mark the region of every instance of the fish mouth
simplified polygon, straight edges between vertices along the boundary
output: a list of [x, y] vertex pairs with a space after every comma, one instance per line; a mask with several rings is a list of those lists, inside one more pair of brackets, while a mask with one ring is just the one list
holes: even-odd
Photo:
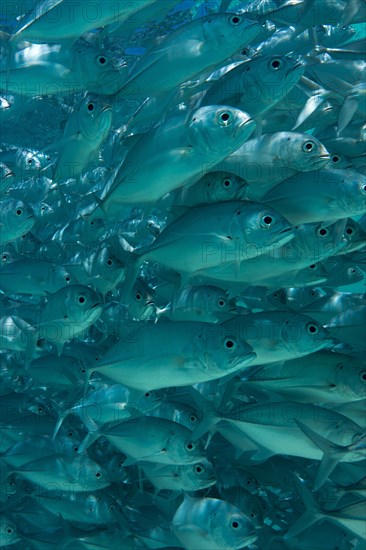
[[103, 113], [112, 109], [112, 106], [108, 104], [109, 105], [105, 105], [102, 109], [101, 112]]
[[305, 65], [300, 61], [298, 62], [286, 72], [286, 76], [287, 76], [292, 73], [296, 71], [301, 68], [305, 69]]
[[293, 226], [290, 226], [282, 230], [275, 235], [266, 242], [267, 245], [276, 244], [280, 243], [284, 244], [292, 239], [294, 235], [290, 233], [294, 230]]
[[[253, 122], [255, 122], [254, 118], [250, 117], [245, 120], [239, 123], [236, 128], [234, 132], [234, 137], [236, 137], [236, 136], [240, 130], [249, 124]], [[254, 128], [253, 129], [254, 131]]]
[[91, 306], [90, 309], [91, 310], [97, 308], [97, 307], [102, 305], [102, 302], [97, 302]]

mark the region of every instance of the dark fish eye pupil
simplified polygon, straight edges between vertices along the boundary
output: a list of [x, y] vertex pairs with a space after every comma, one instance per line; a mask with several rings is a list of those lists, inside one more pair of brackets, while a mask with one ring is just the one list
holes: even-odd
[[16, 211], [16, 215], [19, 216], [22, 214], [22, 210], [21, 209], [17, 209]]
[[100, 478], [101, 477], [101, 473], [99, 472], [97, 472], [96, 475], [97, 478]]
[[319, 230], [319, 234], [323, 236], [325, 236], [327, 234], [327, 230], [324, 228], [323, 228]]
[[351, 228], [347, 228], [346, 231], [347, 234], [350, 235], [353, 233], [353, 229]]
[[136, 295], [136, 299], [139, 300], [141, 300], [142, 297], [140, 293], [137, 293]]
[[146, 392], [145, 395], [146, 398], [150, 397], [150, 393], [148, 392]]
[[339, 161], [339, 157], [337, 156], [333, 156], [332, 160], [334, 161], [332, 162], [336, 162], [335, 163]]
[[265, 216], [263, 220], [266, 225], [270, 225], [272, 222], [272, 217], [270, 216]]
[[366, 381], [366, 372], [363, 372], [361, 377], [363, 381]]
[[94, 107], [95, 106], [91, 103], [89, 103], [87, 107], [89, 111], [93, 111]]
[[27, 163], [28, 161], [28, 164], [32, 164], [33, 160], [32, 162], [32, 159], [28, 159]]
[[305, 146], [308, 151], [310, 151], [313, 147], [312, 143], [308, 142]]
[[228, 113], [222, 113], [220, 118], [221, 118], [222, 121], [225, 122], [229, 120], [230, 116]]
[[113, 262], [111, 261], [113, 260], [109, 259], [108, 258], [107, 263], [110, 267], [111, 266]]
[[314, 269], [316, 266], [317, 265], [313, 264], [309, 266], [311, 268], [309, 269]]
[[198, 466], [196, 468], [196, 472], [199, 473], [202, 471], [202, 468]]
[[232, 23], [236, 24], [239, 23], [240, 19], [239, 17], [235, 16], [232, 18]]
[[316, 328], [314, 325], [310, 325], [309, 327], [309, 331], [312, 333], [315, 333], [317, 329]]
[[194, 449], [193, 448], [193, 444], [192, 443], [188, 443], [187, 445], [187, 449], [190, 450]]
[[79, 300], [80, 305], [81, 304], [85, 302], [85, 298], [82, 296], [80, 296], [78, 302]]
[[236, 529], [240, 526], [239, 525], [237, 521], [233, 521], [232, 523], [232, 527], [235, 529]]
[[230, 349], [233, 348], [234, 344], [235, 343], [231, 340], [227, 340], [225, 343], [226, 347]]
[[99, 58], [99, 63], [101, 64], [105, 64], [106, 62], [106, 58], [102, 56]]
[[229, 187], [231, 183], [230, 180], [224, 180], [224, 185], [225, 187]]
[[280, 66], [280, 62], [278, 60], [274, 60], [272, 63], [272, 67], [274, 68], [278, 68]]
[[7, 528], [7, 532], [6, 530], [7, 534], [12, 534], [13, 532], [12, 528]]

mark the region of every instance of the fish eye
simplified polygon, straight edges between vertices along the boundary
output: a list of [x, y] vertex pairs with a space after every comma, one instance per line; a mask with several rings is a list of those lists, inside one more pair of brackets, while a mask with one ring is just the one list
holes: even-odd
[[65, 278], [65, 280], [67, 283], [70, 282], [70, 276], [66, 275]]
[[282, 64], [280, 60], [276, 58], [277, 59], [273, 59], [269, 64], [270, 69], [277, 70], [281, 67], [281, 63]]
[[16, 215], [19, 216], [21, 216], [23, 214], [23, 210], [19, 208], [16, 210]]
[[261, 222], [262, 227], [267, 227], [271, 226], [274, 221], [274, 218], [268, 214], [263, 216], [262, 215]]
[[306, 326], [308, 333], [312, 334], [313, 335], [318, 333], [318, 328], [315, 324], [311, 323], [308, 323]]
[[113, 260], [110, 258], [107, 259], [107, 264], [108, 266], [112, 266], [113, 264]]
[[107, 64], [107, 59], [104, 55], [100, 55], [98, 56], [97, 56], [96, 60], [99, 65], [102, 66], [106, 64]]
[[88, 111], [91, 112], [93, 111], [95, 107], [95, 103], [91, 102], [89, 102], [87, 106]]
[[27, 161], [28, 165], [31, 165], [33, 163], [33, 159], [29, 158]]
[[231, 124], [233, 120], [233, 116], [231, 112], [229, 111], [222, 111], [219, 115], [219, 124], [223, 126], [227, 126]]
[[316, 145], [314, 141], [310, 141], [310, 140], [306, 142], [305, 142], [302, 147], [304, 152], [309, 153], [307, 152], [311, 152], [316, 149]]
[[9, 255], [5, 253], [3, 254], [2, 255], [2, 260], [3, 262], [7, 262], [8, 258], [9, 260]]
[[190, 422], [195, 423], [197, 420], [197, 416], [196, 416], [193, 414], [191, 414], [189, 418]]
[[79, 448], [77, 445], [74, 445], [73, 447], [73, 451], [76, 452], [78, 452]]
[[235, 530], [239, 529], [241, 525], [241, 523], [237, 520], [233, 520], [231, 523], [231, 527]]
[[224, 188], [228, 189], [229, 188], [232, 186], [232, 180], [228, 178], [225, 178], [222, 183]]
[[316, 268], [316, 264], [313, 264], [308, 267], [311, 269], [315, 269]]
[[103, 477], [102, 476], [101, 472], [97, 471], [95, 475], [95, 477], [99, 479], [99, 478]]
[[335, 155], [332, 157], [332, 161], [335, 163], [338, 163], [340, 159], [339, 158], [337, 155]]
[[364, 194], [366, 194], [366, 185], [361, 185], [360, 188], [361, 192]]
[[6, 528], [6, 533], [10, 535], [11, 533], [12, 535], [14, 531], [13, 528], [9, 527]]
[[236, 26], [240, 24], [241, 22], [241, 17], [237, 15], [234, 15], [230, 17], [229, 22], [232, 26]]
[[201, 474], [205, 472], [205, 467], [201, 464], [196, 464], [194, 467], [194, 472], [197, 474]]
[[191, 451], [195, 450], [196, 446], [194, 443], [190, 442], [187, 442], [185, 446], [186, 450], [191, 452]]
[[78, 297], [78, 302], [81, 304], [85, 303], [85, 297], [81, 295]]
[[147, 392], [143, 395], [147, 398], [150, 398], [151, 397], [151, 393], [149, 392]]
[[241, 55], [246, 56], [248, 55], [248, 49], [245, 48], [241, 51]]
[[81, 367], [80, 370], [80, 371], [83, 375], [86, 371], [85, 367]]
[[237, 348], [237, 344], [235, 340], [231, 338], [226, 338], [224, 342], [224, 344], [225, 348], [229, 350], [233, 350]]
[[224, 299], [220, 298], [217, 302], [218, 307], [222, 308], [223, 307], [226, 305], [226, 301]]
[[142, 298], [142, 296], [138, 291], [135, 295], [135, 299], [138, 301], [140, 301]]
[[347, 227], [346, 230], [346, 234], [348, 235], [352, 235], [354, 233], [353, 228], [349, 227]]
[[360, 377], [361, 381], [366, 382], [366, 371], [362, 371], [360, 374]]
[[317, 234], [318, 236], [322, 236], [323, 237], [328, 235], [329, 234], [329, 230], [326, 228], [318, 228], [317, 230]]

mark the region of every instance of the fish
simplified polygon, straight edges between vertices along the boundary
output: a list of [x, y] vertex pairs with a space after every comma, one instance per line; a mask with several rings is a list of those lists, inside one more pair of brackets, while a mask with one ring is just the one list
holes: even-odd
[[323, 350], [298, 359], [287, 360], [286, 362], [262, 367], [255, 373], [242, 383], [244, 393], [246, 385], [267, 389], [296, 402], [311, 403], [345, 403], [365, 399], [366, 385], [366, 374], [365, 365], [357, 358], [330, 351]]
[[97, 364], [90, 365], [88, 369], [89, 373], [99, 372], [112, 379], [129, 387], [144, 391], [180, 386], [188, 386], [200, 382], [216, 379], [241, 369], [252, 362], [255, 356], [251, 346], [239, 334], [236, 339], [229, 336], [220, 335], [220, 329], [212, 330], [211, 323], [177, 321], [163, 323], [149, 324], [139, 327], [110, 349]]
[[329, 153], [322, 143], [311, 135], [292, 132], [277, 132], [273, 134], [264, 134], [260, 137], [249, 140], [218, 165], [220, 169], [241, 177], [249, 184], [248, 195], [249, 200], [261, 200], [274, 186], [287, 179], [300, 173], [319, 169], [329, 161]]
[[99, 149], [106, 138], [111, 127], [112, 119], [111, 106], [107, 103], [104, 104], [97, 98], [86, 97], [70, 116], [65, 127], [60, 153], [57, 160], [53, 175], [53, 179], [57, 181], [73, 178], [78, 178], [82, 172], [93, 160], [98, 153]]
[[199, 548], [210, 550], [214, 550], [229, 548], [237, 549], [247, 547], [258, 538], [251, 523], [247, 516], [236, 507], [222, 500], [211, 498], [195, 499], [186, 495], [184, 501], [177, 509], [172, 521], [173, 530], [176, 536], [187, 550], [193, 550]]
[[244, 110], [252, 115], [261, 115], [272, 109], [277, 102], [282, 99], [284, 95], [289, 93], [304, 73], [305, 67], [295, 58], [288, 56], [271, 57], [258, 55], [236, 66], [223, 75], [206, 93], [200, 106], [216, 104], [229, 104]]
[[221, 14], [214, 14], [192, 21], [176, 30], [147, 51], [138, 64], [132, 70], [123, 86], [114, 97], [118, 100], [131, 96], [141, 96], [146, 97], [164, 92], [170, 92], [181, 84], [214, 67], [219, 63], [237, 52], [245, 45], [250, 43], [260, 32], [260, 26], [255, 21], [249, 21], [237, 14], [225, 13]]
[[64, 343], [78, 335], [83, 333], [99, 316], [101, 312], [101, 300], [99, 295], [90, 288], [84, 285], [75, 284], [63, 287], [56, 292], [48, 295], [47, 301], [42, 311], [40, 321], [36, 328], [37, 335], [39, 339], [43, 339], [53, 344], [56, 348], [59, 356], [61, 353]]
[[19, 200], [14, 199], [9, 196], [0, 199], [0, 210], [1, 214], [0, 231], [0, 244], [3, 245], [15, 241], [24, 234], [26, 234], [33, 226], [35, 222], [34, 210], [28, 205]]
[[[199, 441], [195, 442], [190, 440], [191, 430], [175, 422], [160, 418], [148, 417], [137, 417], [102, 429], [97, 435], [103, 435], [119, 450], [128, 456], [124, 464], [126, 466], [137, 461], [145, 461], [160, 464], [193, 464], [205, 458], [203, 447]], [[83, 445], [79, 449], [80, 453], [83, 449]]]
[[[328, 170], [324, 172], [319, 171], [304, 173], [296, 179], [297, 184], [301, 185], [304, 191], [301, 201], [295, 201], [290, 205], [291, 189], [296, 178], [292, 178], [279, 184], [265, 195], [262, 200], [276, 208], [281, 212], [283, 203], [288, 199], [287, 207], [291, 209], [290, 220], [293, 223], [327, 222], [346, 217], [354, 215], [363, 214], [366, 207], [366, 178], [358, 172], [350, 170]], [[307, 194], [312, 188], [314, 191], [311, 196], [311, 214]], [[316, 200], [318, 195], [320, 201]]]
[[[174, 117], [141, 137], [129, 151], [113, 179], [110, 189], [104, 189], [103, 194], [99, 201], [102, 211], [111, 218], [119, 213], [123, 204], [150, 203], [200, 175], [204, 164], [215, 164], [235, 149], [247, 139], [255, 128], [255, 123], [251, 117], [237, 108], [209, 106], [194, 111], [188, 115]], [[164, 159], [169, 158], [175, 167], [174, 171], [166, 172], [167, 165]], [[146, 162], [142, 163], [141, 151]]]

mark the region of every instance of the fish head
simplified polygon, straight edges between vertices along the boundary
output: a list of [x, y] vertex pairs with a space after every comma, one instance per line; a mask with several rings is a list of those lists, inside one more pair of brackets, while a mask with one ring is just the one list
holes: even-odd
[[111, 107], [108, 103], [97, 97], [87, 96], [82, 102], [75, 116], [76, 120], [76, 126], [83, 137], [91, 141], [99, 140], [106, 136], [110, 129], [112, 120], [112, 112]]
[[23, 233], [25, 233], [34, 225], [35, 221], [34, 211], [31, 206], [27, 205], [23, 201], [14, 199], [10, 199], [6, 204], [6, 209], [4, 217], [4, 221], [8, 226], [10, 230], [15, 230], [18, 234], [20, 227]]
[[125, 272], [125, 265], [119, 258], [114, 255], [114, 251], [113, 247], [107, 245], [102, 247], [93, 258], [93, 266], [92, 270], [93, 274], [99, 275], [109, 280], [113, 279], [119, 280], [124, 276]]
[[249, 137], [255, 128], [256, 123], [250, 115], [238, 109], [228, 106], [205, 106], [197, 109], [192, 113], [188, 120], [188, 132], [191, 143], [206, 155], [223, 158], [240, 147]]
[[236, 310], [235, 300], [229, 298], [227, 292], [217, 287], [212, 286], [200, 287], [204, 290], [202, 296], [204, 303], [210, 312], [235, 312]]
[[15, 523], [9, 520], [6, 516], [2, 514], [0, 521], [0, 526], [1, 546], [9, 546], [18, 542], [21, 538], [19, 533], [17, 530]]
[[182, 481], [187, 490], [194, 491], [203, 489], [211, 486], [216, 483], [216, 479], [213, 468], [212, 464], [207, 460], [202, 461], [194, 464], [184, 465], [180, 466], [180, 472]]
[[128, 301], [128, 313], [130, 319], [143, 320], [147, 320], [155, 317], [157, 309], [157, 307], [154, 301], [154, 291], [141, 279], [137, 279], [129, 296]]
[[241, 327], [236, 323], [224, 322], [219, 325], [206, 323], [203, 337], [200, 341], [200, 345], [202, 349], [202, 353], [205, 353], [208, 362], [208, 354], [207, 349], [212, 355], [216, 368], [220, 369], [222, 376], [234, 370], [238, 370], [245, 367], [251, 363], [256, 356], [251, 345], [246, 341], [245, 336], [239, 329]]
[[285, 316], [280, 330], [282, 341], [285, 347], [296, 355], [300, 356], [315, 352], [330, 346], [334, 345], [335, 341], [330, 334], [320, 323], [305, 315], [297, 313]]
[[264, 56], [258, 54], [247, 64], [243, 64], [243, 69], [240, 86], [245, 98], [249, 92], [251, 96], [257, 103], [263, 100], [273, 103], [282, 99], [286, 96], [299, 80], [305, 71], [305, 65], [296, 58], [288, 55]]
[[247, 197], [248, 186], [243, 178], [233, 174], [222, 172], [214, 172], [204, 175], [203, 182], [206, 188], [206, 195], [210, 202], [217, 202], [235, 200], [245, 200]]
[[49, 165], [51, 161], [51, 157], [47, 154], [31, 150], [19, 148], [15, 155], [15, 163], [17, 172], [20, 178], [35, 174], [38, 174], [42, 171]]
[[0, 192], [4, 192], [12, 185], [13, 185], [16, 180], [15, 175], [11, 169], [12, 168], [8, 167], [5, 163], [0, 162]]
[[219, 13], [206, 17], [203, 23], [203, 38], [206, 44], [215, 49], [219, 49], [223, 52], [237, 50], [249, 44], [258, 36], [262, 29], [261, 25], [258, 22], [247, 19], [242, 15], [231, 13]]
[[366, 176], [358, 172], [351, 170], [343, 171], [345, 170], [337, 170], [336, 173], [342, 175], [338, 188], [339, 192], [338, 195], [338, 199], [345, 208], [352, 211], [353, 215], [366, 213]]
[[245, 235], [246, 246], [253, 246], [259, 251], [256, 257], [264, 251], [271, 247], [277, 248], [290, 241], [294, 236], [290, 222], [278, 212], [271, 207], [258, 203], [253, 202], [243, 203], [242, 207], [237, 208], [233, 217], [230, 229], [230, 235], [234, 235], [239, 238]]
[[178, 464], [192, 464], [200, 462], [206, 458], [202, 442], [200, 440], [192, 441], [188, 439], [181, 433], [174, 433], [172, 431], [166, 442], [166, 452], [169, 454], [171, 462]]
[[366, 241], [366, 233], [363, 229], [362, 226], [351, 218], [348, 218], [346, 224], [344, 231], [344, 236], [346, 243], [343, 253], [350, 252], [363, 248]]
[[94, 461], [83, 454], [79, 456], [75, 460], [72, 469], [76, 468], [75, 476], [79, 484], [85, 487], [85, 491], [91, 490], [102, 489], [110, 485], [110, 482], [107, 471]]
[[342, 392], [349, 396], [350, 401], [354, 399], [366, 399], [366, 366], [360, 362], [359, 365], [357, 360], [344, 354], [344, 358], [340, 360], [336, 367], [334, 381], [334, 386], [342, 389]]
[[102, 303], [100, 295], [95, 291], [89, 287], [84, 285], [75, 284], [60, 290], [65, 291], [62, 296], [58, 294], [58, 298], [63, 298], [65, 315], [72, 321], [82, 324], [89, 324], [95, 321], [100, 315], [102, 310], [101, 303]]
[[316, 138], [307, 134], [303, 134], [292, 132], [281, 132], [280, 138], [283, 143], [283, 147], [282, 151], [285, 152], [287, 158], [290, 166], [297, 171], [311, 171], [325, 166], [330, 161], [330, 156], [324, 145]]
[[255, 541], [257, 538], [254, 527], [250, 520], [240, 509], [233, 505], [225, 502], [225, 506], [221, 506], [211, 518], [210, 523], [210, 532], [215, 541], [223, 547], [236, 548], [241, 548]]
[[82, 76], [85, 81], [87, 90], [96, 94], [113, 94], [120, 88], [127, 78], [128, 68], [126, 64], [122, 63], [117, 63], [113, 58], [110, 52], [99, 50], [90, 44], [82, 43], [78, 43], [73, 50], [74, 59], [72, 64]]

